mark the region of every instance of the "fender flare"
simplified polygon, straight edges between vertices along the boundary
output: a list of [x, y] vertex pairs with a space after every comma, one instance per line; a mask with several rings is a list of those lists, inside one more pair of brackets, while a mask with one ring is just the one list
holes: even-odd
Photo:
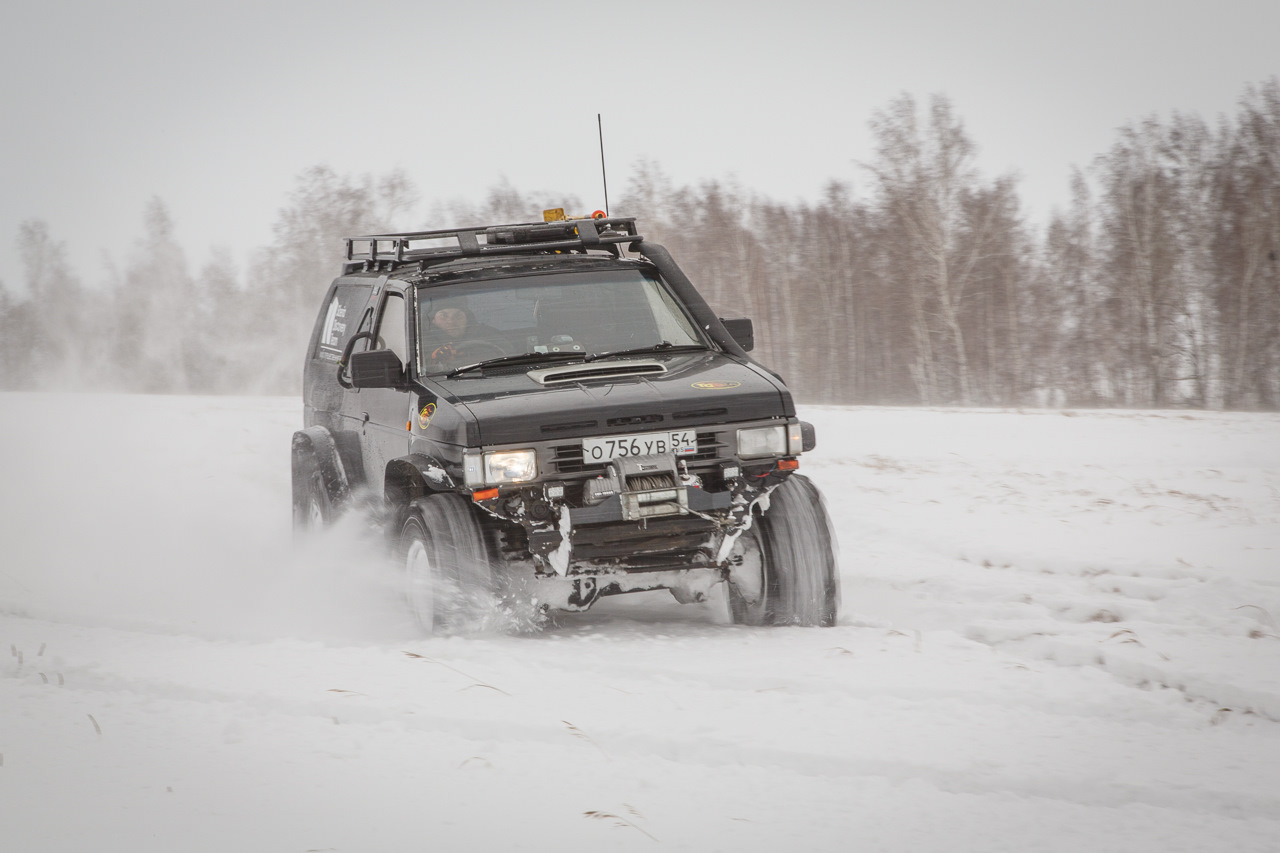
[[338, 506], [346, 502], [350, 495], [351, 487], [347, 472], [333, 436], [328, 429], [318, 426], [312, 426], [293, 433], [291, 449], [293, 489], [296, 496], [305, 485], [302, 481], [303, 467], [300, 463], [307, 457], [314, 459], [320, 473], [332, 505]]
[[421, 453], [415, 453], [389, 461], [386, 467], [384, 479], [384, 494], [388, 505], [402, 507], [433, 492], [457, 492], [457, 483], [439, 460]]

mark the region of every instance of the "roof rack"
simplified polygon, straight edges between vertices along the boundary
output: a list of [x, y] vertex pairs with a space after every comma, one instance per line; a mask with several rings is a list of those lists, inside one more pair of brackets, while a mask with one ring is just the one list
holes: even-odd
[[644, 238], [637, 232], [634, 217], [594, 218], [535, 223], [347, 237], [344, 273], [384, 269], [391, 270], [408, 263], [431, 262], [455, 258], [517, 253], [579, 251], [606, 249], [617, 254], [616, 244], [639, 244]]

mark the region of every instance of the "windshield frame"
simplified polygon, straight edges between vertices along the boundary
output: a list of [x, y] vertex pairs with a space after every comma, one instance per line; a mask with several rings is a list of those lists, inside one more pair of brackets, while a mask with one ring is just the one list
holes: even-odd
[[[695, 345], [720, 353], [721, 348], [699, 324], [688, 307], [655, 267], [647, 266], [585, 270], [543, 270], [515, 275], [499, 275], [483, 278], [467, 278], [460, 281], [420, 281], [413, 286], [410, 312], [413, 316], [412, 361], [416, 375], [426, 378], [441, 379], [466, 363], [484, 361], [499, 355], [496, 349], [473, 358], [465, 358], [450, 366], [442, 366], [429, 360], [427, 335], [432, 329], [431, 321], [424, 311], [425, 297], [460, 298], [498, 291], [543, 288], [556, 284], [581, 287], [593, 284], [625, 284], [627, 278], [635, 278], [632, 286], [657, 288], [656, 294], [643, 294], [644, 305], [653, 310], [655, 299], [666, 307], [691, 340], [671, 342], [678, 351], [683, 347]], [[591, 358], [608, 359], [615, 347], [583, 348], [581, 355], [584, 361]], [[512, 356], [522, 355], [521, 348], [517, 347], [505, 353]], [[615, 350], [634, 349], [634, 345], [618, 345]], [[547, 359], [567, 360], [561, 352]], [[533, 357], [536, 353], [525, 348], [524, 353]], [[660, 338], [651, 345], [663, 343]]]

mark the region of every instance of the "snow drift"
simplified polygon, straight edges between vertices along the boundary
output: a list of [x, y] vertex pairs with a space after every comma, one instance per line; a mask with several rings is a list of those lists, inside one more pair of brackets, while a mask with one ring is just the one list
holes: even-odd
[[1226, 413], [1001, 411], [809, 407], [820, 446], [801, 466], [824, 490], [841, 545], [844, 615], [833, 630], [723, 626], [715, 606], [680, 606], [664, 593], [612, 600], [542, 631], [424, 639], [416, 633], [368, 523], [356, 513], [319, 541], [295, 547], [290, 533], [288, 443], [301, 415], [295, 399], [0, 394], [0, 472], [0, 850], [370, 851], [415, 849], [1076, 851], [1275, 850], [1280, 822], [1280, 416]]

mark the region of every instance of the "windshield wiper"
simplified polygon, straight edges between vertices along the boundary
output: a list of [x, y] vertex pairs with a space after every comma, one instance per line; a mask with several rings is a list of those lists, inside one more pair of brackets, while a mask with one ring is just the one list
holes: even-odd
[[497, 357], [461, 366], [448, 372], [445, 378], [454, 378], [464, 373], [502, 365], [531, 364], [547, 361], [560, 360], [581, 360], [585, 362], [591, 362], [603, 359], [643, 354], [684, 352], [689, 351], [704, 351], [708, 348], [700, 344], [677, 345], [664, 341], [656, 345], [590, 354], [579, 352], [531, 352]]
[[530, 364], [544, 361], [569, 359], [586, 360], [587, 356], [581, 352], [528, 352], [512, 355], [501, 356], [461, 366], [450, 371], [446, 374], [446, 378], [454, 378], [463, 373], [500, 365], [511, 365], [525, 363]]
[[708, 349], [705, 345], [697, 344], [676, 345], [664, 341], [658, 344], [615, 351], [601, 352], [592, 354], [586, 357], [585, 361], [590, 362], [606, 358], [612, 358], [633, 355], [659, 353], [666, 353], [696, 351], [704, 351]]

